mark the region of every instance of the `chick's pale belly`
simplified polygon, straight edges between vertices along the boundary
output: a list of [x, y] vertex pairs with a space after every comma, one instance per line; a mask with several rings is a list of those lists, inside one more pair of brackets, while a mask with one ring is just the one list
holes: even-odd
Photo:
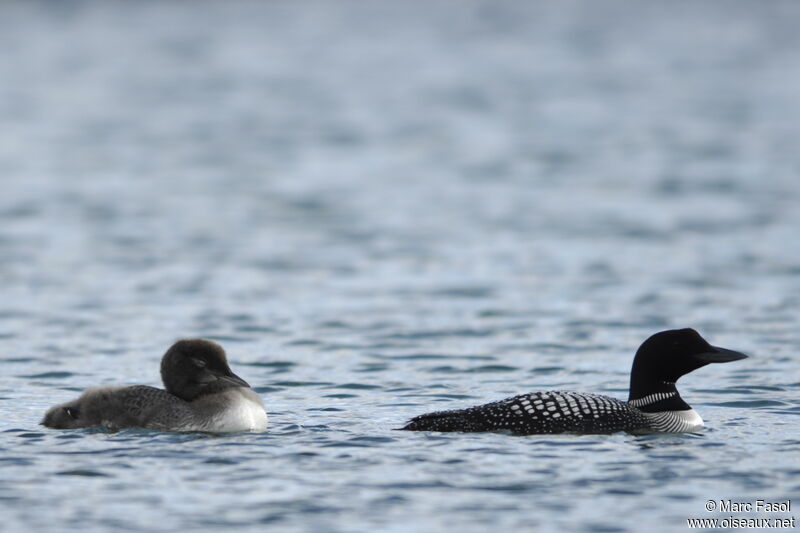
[[[266, 429], [268, 420], [263, 403], [258, 395], [250, 389], [235, 389], [197, 401], [211, 405], [224, 405], [224, 408], [215, 410], [213, 414], [207, 418], [207, 422], [197, 429], [201, 431], [220, 432], [262, 431]], [[199, 409], [204, 409], [204, 405], [199, 405]], [[222, 396], [216, 399], [215, 396]]]

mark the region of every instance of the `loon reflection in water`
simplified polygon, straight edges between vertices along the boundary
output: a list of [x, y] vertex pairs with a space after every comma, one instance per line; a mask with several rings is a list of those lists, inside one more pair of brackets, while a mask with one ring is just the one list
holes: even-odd
[[680, 377], [710, 363], [721, 363], [747, 358], [745, 354], [712, 346], [694, 330], [689, 328], [659, 332], [653, 335], [642, 344], [635, 355], [631, 372], [628, 402], [597, 394], [555, 391], [529, 393], [470, 408], [427, 413], [413, 418], [401, 429], [416, 431], [465, 432], [506, 431], [516, 434], [589, 433], [608, 433], [620, 431], [639, 432], [691, 432], [703, 427], [703, 419], [680, 397], [675, 384]]
[[98, 387], [89, 389], [76, 399], [49, 409], [40, 424], [57, 430], [101, 426], [111, 429], [138, 427], [159, 430], [213, 432], [264, 431], [267, 425], [267, 417], [261, 397], [241, 378], [231, 371], [223, 348], [212, 341], [201, 339], [185, 339], [177, 342], [166, 352], [161, 361], [161, 376], [166, 390], [143, 385], [114, 387]]

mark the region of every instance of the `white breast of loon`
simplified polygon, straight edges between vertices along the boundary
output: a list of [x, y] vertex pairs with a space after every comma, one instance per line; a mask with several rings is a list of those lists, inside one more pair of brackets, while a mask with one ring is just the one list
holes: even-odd
[[[651, 421], [651, 428], [656, 431], [661, 432], [689, 432], [698, 430], [704, 427], [703, 418], [693, 409], [676, 410], [649, 412], [644, 413]], [[675, 391], [654, 393], [637, 399], [629, 400], [628, 405], [638, 408], [646, 407], [678, 396], [678, 391]]]
[[678, 411], [668, 411], [652, 413], [645, 413], [651, 421], [651, 429], [655, 431], [671, 433], [690, 432], [697, 431], [704, 427], [704, 421], [694, 409]]
[[221, 432], [262, 431], [266, 429], [268, 420], [263, 403], [258, 395], [250, 389], [237, 388], [228, 390], [221, 394], [213, 395], [206, 399], [195, 401], [198, 421], [197, 426], [189, 429], [190, 430], [213, 432]]

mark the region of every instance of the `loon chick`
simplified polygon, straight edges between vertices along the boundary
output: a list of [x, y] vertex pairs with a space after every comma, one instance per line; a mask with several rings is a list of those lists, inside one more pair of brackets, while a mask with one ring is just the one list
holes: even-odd
[[116, 387], [99, 387], [87, 389], [78, 399], [49, 408], [40, 424], [57, 430], [101, 426], [111, 429], [138, 427], [157, 430], [213, 432], [264, 431], [267, 425], [267, 417], [261, 397], [244, 380], [233, 373], [228, 364], [224, 349], [214, 342], [203, 339], [184, 339], [173, 344], [162, 358], [160, 372], [166, 390], [143, 385]]
[[703, 420], [681, 397], [674, 384], [680, 377], [710, 363], [720, 363], [744, 359], [747, 355], [734, 351], [712, 346], [694, 330], [689, 328], [659, 332], [653, 335], [640, 346], [635, 356], [631, 372], [629, 397], [627, 402], [602, 395], [559, 391], [535, 392], [465, 409], [443, 411], [424, 414], [411, 419], [402, 430], [476, 432], [505, 430], [518, 435], [564, 433], [608, 433], [620, 431], [639, 432], [683, 432], [696, 431], [703, 427]]

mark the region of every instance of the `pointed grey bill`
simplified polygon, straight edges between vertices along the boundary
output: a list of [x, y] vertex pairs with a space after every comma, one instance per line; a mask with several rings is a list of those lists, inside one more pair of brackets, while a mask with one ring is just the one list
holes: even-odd
[[231, 373], [228, 375], [219, 375], [218, 378], [223, 381], [239, 386], [247, 387], [249, 388], [250, 386], [247, 382], [235, 374]]
[[719, 347], [712, 346], [715, 351], [702, 353], [693, 355], [696, 359], [704, 363], [721, 363], [734, 361], [743, 359], [748, 357], [748, 355], [735, 351]]

